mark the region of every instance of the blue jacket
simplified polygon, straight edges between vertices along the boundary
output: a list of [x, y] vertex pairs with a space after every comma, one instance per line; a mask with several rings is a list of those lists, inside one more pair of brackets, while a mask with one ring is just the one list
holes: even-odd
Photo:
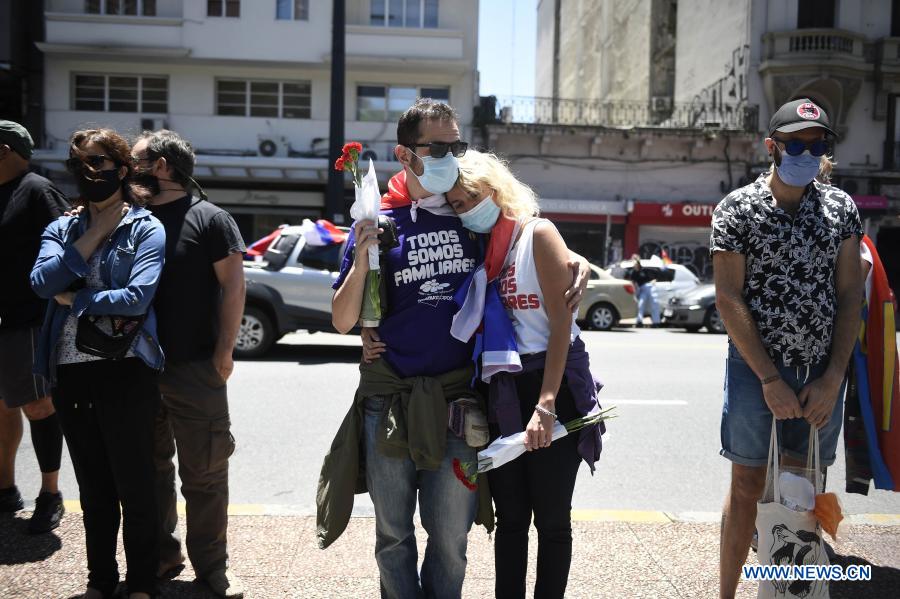
[[79, 317], [83, 314], [135, 316], [148, 314], [133, 350], [151, 369], [160, 370], [165, 360], [156, 333], [156, 319], [152, 304], [163, 266], [165, 254], [165, 231], [163, 225], [143, 207], [133, 206], [101, 248], [100, 274], [108, 289], [102, 290], [83, 288], [77, 291], [71, 308], [52, 301], [54, 296], [70, 289], [72, 284], [88, 275], [89, 267], [73, 244], [88, 228], [87, 210], [80, 216], [64, 216], [49, 224], [43, 233], [39, 255], [30, 275], [32, 288], [39, 297], [49, 300], [37, 350], [34, 372], [43, 376], [55, 385], [56, 377], [56, 346], [64, 324], [70, 312]]

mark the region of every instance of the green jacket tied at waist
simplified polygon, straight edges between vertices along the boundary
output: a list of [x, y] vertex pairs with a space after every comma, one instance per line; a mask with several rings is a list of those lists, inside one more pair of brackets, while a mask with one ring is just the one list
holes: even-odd
[[[323, 462], [317, 490], [317, 534], [319, 547], [323, 549], [335, 541], [346, 528], [352, 513], [354, 494], [367, 492], [365, 476], [365, 451], [363, 442], [364, 402], [367, 397], [380, 396], [385, 398], [385, 407], [381, 415], [375, 447], [384, 455], [397, 458], [411, 457], [418, 470], [438, 470], [445, 456], [448, 425], [448, 403], [461, 397], [472, 397], [473, 392], [470, 386], [475, 371], [471, 366], [433, 377], [400, 378], [383, 359], [370, 364], [360, 364], [361, 379], [351, 407], [344, 419]], [[486, 476], [478, 476], [479, 507], [476, 522], [484, 525], [490, 533], [493, 529], [493, 516]]]

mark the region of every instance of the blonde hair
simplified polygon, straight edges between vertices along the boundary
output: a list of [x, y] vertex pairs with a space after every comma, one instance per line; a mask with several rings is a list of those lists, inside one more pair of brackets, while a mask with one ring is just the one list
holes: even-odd
[[491, 188], [494, 201], [501, 209], [504, 215], [517, 220], [538, 215], [540, 210], [535, 192], [527, 185], [518, 180], [509, 169], [507, 162], [492, 153], [485, 153], [470, 149], [459, 160], [459, 177], [457, 183], [465, 192], [474, 197], [480, 197], [483, 187]]

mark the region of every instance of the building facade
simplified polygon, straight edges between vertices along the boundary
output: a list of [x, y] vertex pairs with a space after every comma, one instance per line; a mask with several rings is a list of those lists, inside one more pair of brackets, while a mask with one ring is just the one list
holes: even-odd
[[[888, 0], [839, 1], [835, 0], [539, 0], [535, 98], [497, 98], [497, 119], [483, 127], [490, 146], [508, 155], [519, 174], [546, 198], [544, 209], [564, 228], [596, 229], [596, 221], [611, 221], [613, 239], [594, 238], [584, 252], [593, 258], [610, 256], [606, 249], [620, 242], [625, 254], [666, 249], [673, 259], [694, 260], [698, 274], [704, 276], [698, 256], [706, 244], [712, 207], [725, 193], [753, 179], [770, 166], [762, 141], [772, 112], [786, 100], [808, 96], [827, 110], [840, 136], [836, 144], [834, 182], [855, 198], [869, 232], [891, 271], [893, 285], [900, 288], [900, 202], [900, 103], [900, 2]], [[558, 215], [556, 207], [576, 207]]]
[[[65, 184], [66, 177], [61, 169], [70, 132], [86, 126], [104, 125], [132, 135], [146, 129], [170, 128], [190, 139], [198, 155], [195, 174], [212, 200], [231, 211], [249, 242], [279, 225], [322, 216], [328, 168], [332, 3], [301, 0], [45, 0], [45, 41], [37, 45], [45, 56], [44, 134], [37, 158]], [[459, 110], [463, 130], [468, 133], [477, 92], [477, 0], [347, 0], [345, 116], [346, 137], [364, 143], [364, 157], [373, 159], [383, 185], [398, 167], [393, 157], [397, 118], [419, 95], [448, 100]], [[354, 195], [348, 184], [347, 201]]]

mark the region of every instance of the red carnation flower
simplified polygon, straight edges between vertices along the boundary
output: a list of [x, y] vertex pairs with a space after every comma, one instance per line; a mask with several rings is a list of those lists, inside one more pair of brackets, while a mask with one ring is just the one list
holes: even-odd
[[341, 156], [336, 160], [335, 165], [335, 170], [339, 171], [343, 171], [345, 167], [345, 161], [346, 157], [345, 156]]

